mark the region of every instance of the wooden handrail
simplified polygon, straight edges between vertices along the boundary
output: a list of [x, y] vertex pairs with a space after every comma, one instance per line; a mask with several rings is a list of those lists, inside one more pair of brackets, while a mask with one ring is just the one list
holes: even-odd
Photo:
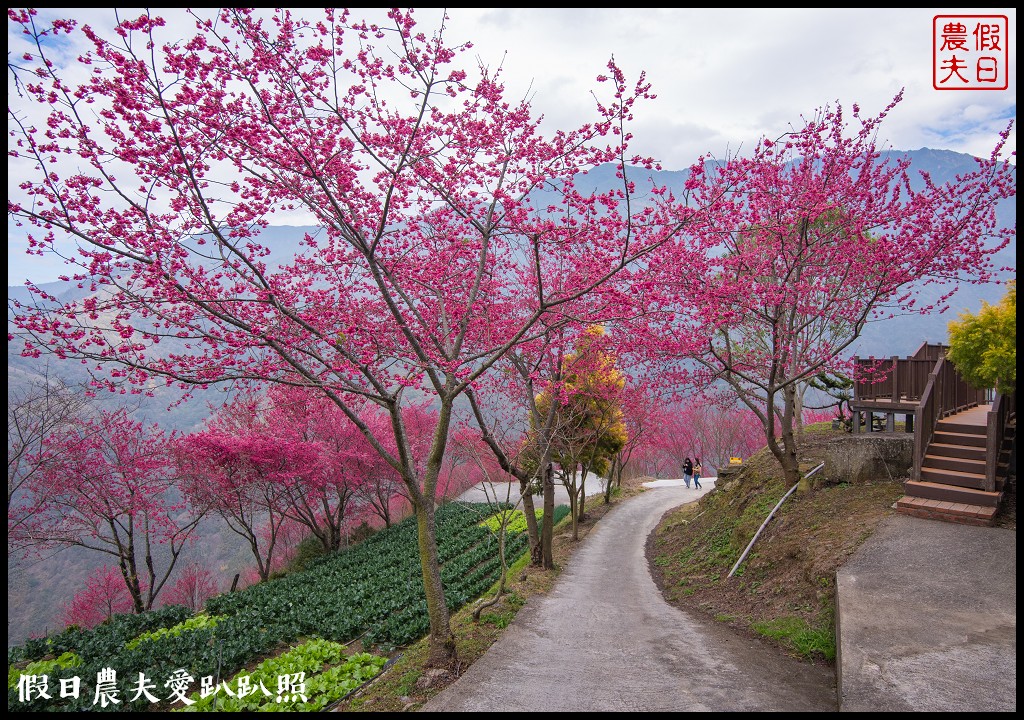
[[912, 479], [917, 482], [921, 480], [921, 470], [925, 453], [933, 435], [937, 420], [935, 408], [939, 371], [945, 359], [941, 357], [935, 365], [935, 369], [930, 373], [925, 388], [922, 392], [920, 401], [914, 413], [915, 426]]
[[1001, 423], [1004, 403], [1002, 396], [997, 394], [991, 409], [987, 414], [986, 421], [986, 468], [984, 486], [984, 490], [992, 493], [995, 489], [996, 478], [998, 463], [998, 455], [1002, 442], [1002, 434], [1003, 424]]
[[986, 466], [985, 489], [990, 492], [995, 491], [998, 478], [999, 466], [999, 457], [1005, 440], [1007, 423], [1010, 415], [1015, 413], [1015, 394], [1006, 395], [996, 392], [992, 403], [992, 407], [987, 416], [986, 451]]
[[884, 375], [883, 379], [870, 381], [862, 379], [856, 380], [854, 398], [861, 401], [868, 401], [882, 399], [898, 402], [915, 402], [920, 399], [931, 372], [935, 366], [936, 361], [932, 359], [908, 358], [901, 359], [894, 357], [889, 359], [873, 360], [857, 358], [856, 363], [858, 368], [855, 372], [855, 377], [864, 378], [866, 368], [871, 368], [873, 373]]

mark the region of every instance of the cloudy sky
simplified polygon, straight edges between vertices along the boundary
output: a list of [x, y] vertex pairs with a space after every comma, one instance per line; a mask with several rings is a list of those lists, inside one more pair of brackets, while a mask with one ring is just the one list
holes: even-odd
[[[612, 54], [630, 78], [645, 70], [659, 99], [637, 113], [638, 148], [662, 160], [668, 169], [686, 168], [697, 155], [708, 151], [720, 156], [763, 135], [776, 136], [822, 105], [839, 103], [848, 109], [855, 101], [869, 115], [881, 111], [902, 87], [906, 97], [883, 126], [893, 147], [904, 151], [926, 147], [988, 155], [995, 137], [1016, 114], [1016, 10], [913, 9], [871, 10], [734, 9], [730, 10], [647, 8], [600, 10], [514, 8], [449, 10], [451, 37], [472, 39], [481, 56], [503, 64], [511, 86], [533, 81], [536, 105], [555, 123], [569, 123], [575, 115], [589, 109], [587, 91]], [[1009, 28], [1009, 81], [1007, 90], [955, 91], [933, 89], [933, 18], [937, 15], [1006, 15]]]
[[[658, 158], [666, 169], [683, 169], [704, 152], [720, 157], [750, 146], [762, 136], [777, 137], [824, 105], [860, 106], [865, 115], [877, 114], [904, 88], [904, 99], [883, 123], [880, 144], [905, 151], [928, 147], [988, 156], [999, 133], [1016, 114], [1016, 26], [1013, 8], [866, 9], [862, 10], [613, 8], [609, 9], [472, 8], [450, 9], [446, 32], [449, 43], [473, 42], [471, 54], [492, 67], [502, 65], [509, 98], [529, 97], [549, 128], [572, 128], [592, 119], [594, 78], [604, 72], [612, 55], [631, 81], [644, 71], [658, 98], [637, 110], [633, 151]], [[936, 63], [932, 21], [937, 16], [981, 16], [969, 23], [993, 23], [991, 16], [1006, 16], [1007, 32], [988, 53], [998, 65], [998, 85], [1007, 89], [937, 90], [932, 86], [937, 72], [941, 80], [948, 53]], [[59, 14], [101, 27], [111, 25], [112, 10], [41, 10], [42, 17]], [[430, 33], [440, 25], [441, 9], [417, 10], [421, 30]], [[20, 284], [25, 276], [19, 253], [9, 246], [9, 284]], [[967, 52], [967, 68], [958, 74], [979, 85], [973, 63], [985, 53]], [[174, 23], [182, 22], [182, 34], [191, 30], [178, 11], [159, 11]], [[355, 10], [353, 15], [383, 21], [382, 10]], [[9, 50], [16, 50], [18, 38], [9, 36]], [[1007, 149], [1015, 150], [1015, 129]], [[973, 47], [975, 39], [969, 31], [966, 42]]]

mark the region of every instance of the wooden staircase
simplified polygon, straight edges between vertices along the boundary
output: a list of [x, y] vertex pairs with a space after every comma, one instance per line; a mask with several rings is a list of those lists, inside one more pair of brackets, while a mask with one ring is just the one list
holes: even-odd
[[981, 406], [961, 412], [939, 421], [922, 462], [919, 480], [911, 480], [904, 483], [905, 496], [897, 502], [896, 510], [904, 514], [971, 525], [990, 526], [994, 524], [1002, 496], [1014, 434], [1014, 426], [1008, 426], [1003, 444], [999, 449], [997, 480], [994, 491], [985, 491], [986, 467], [986, 417], [989, 406]]

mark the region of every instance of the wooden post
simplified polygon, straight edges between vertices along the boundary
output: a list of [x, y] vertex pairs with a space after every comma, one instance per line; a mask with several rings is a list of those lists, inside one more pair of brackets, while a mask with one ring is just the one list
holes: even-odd
[[892, 402], [896, 403], [900, 401], [899, 365], [900, 361], [898, 356], [892, 356], [891, 360], [892, 364]]
[[914, 481], [920, 481], [921, 477], [921, 469], [925, 446], [924, 440], [922, 436], [922, 431], [924, 427], [923, 419], [925, 408], [922, 401], [915, 410], [914, 414], [915, 420], [913, 463], [911, 478]]
[[1000, 449], [999, 444], [999, 435], [998, 430], [999, 420], [997, 412], [990, 410], [986, 415], [987, 424], [986, 441], [986, 474], [984, 484], [984, 490], [988, 492], [994, 492], [998, 463], [998, 457]]

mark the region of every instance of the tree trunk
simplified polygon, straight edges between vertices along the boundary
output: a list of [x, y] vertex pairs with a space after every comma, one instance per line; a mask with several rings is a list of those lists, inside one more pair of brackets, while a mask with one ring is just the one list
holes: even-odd
[[585, 499], [586, 501], [585, 485], [586, 477], [589, 471], [589, 469], [585, 465], [582, 471], [578, 493], [579, 497], [578, 502], [578, 521], [581, 522], [585, 521], [586, 517], [585, 512]]
[[440, 574], [440, 564], [437, 550], [434, 502], [431, 497], [419, 502], [414, 501], [414, 509], [417, 521], [419, 552], [430, 626], [429, 647], [427, 665], [430, 667], [452, 669], [457, 661], [455, 639], [450, 626], [450, 616]]
[[[788, 462], [784, 467], [787, 471], [787, 479], [799, 484], [797, 493], [808, 493], [812, 488], [813, 482], [801, 474], [799, 467], [799, 446], [794, 429], [795, 425], [802, 430], [802, 424], [799, 417], [796, 413], [802, 406], [802, 397], [796, 383], [787, 386], [784, 392], [785, 404], [782, 434], [783, 445]], [[789, 468], [793, 468], [793, 475], [789, 473]]]
[[765, 425], [767, 444], [770, 450], [779, 462], [782, 469], [787, 487], [800, 483], [797, 493], [803, 493], [810, 489], [810, 482], [801, 480], [797, 450], [793, 427], [793, 399], [791, 394], [792, 386], [788, 386], [783, 391], [785, 405], [781, 425], [783, 443], [780, 447], [774, 428], [775, 411], [774, 394], [769, 395], [766, 410]]
[[530, 562], [531, 566], [542, 566], [542, 555], [534, 502], [532, 494], [529, 492], [530, 488], [530, 483], [522, 480], [520, 482], [522, 503], [526, 522], [530, 553]]
[[[442, 580], [436, 533], [435, 509], [437, 481], [443, 461], [451, 420], [453, 399], [449, 396], [442, 400], [422, 480], [422, 493], [419, 488], [414, 458], [405, 435], [399, 406], [392, 407], [392, 425], [405, 469], [404, 479], [417, 521], [419, 553], [430, 627], [427, 667], [441, 668], [454, 672], [457, 665], [457, 652]], [[448, 385], [452, 385], [453, 379], [448, 377]]]
[[619, 484], [621, 484], [621, 469], [622, 465], [620, 460], [621, 454], [617, 454], [613, 459], [609, 471], [604, 493], [604, 503], [609, 505], [614, 484], [614, 480], [618, 474], [619, 480]]
[[571, 480], [566, 485], [568, 491], [570, 502], [570, 508], [572, 535], [572, 541], [578, 541], [578, 500], [576, 478], [576, 468], [574, 467], [571, 474]]
[[795, 383], [792, 387], [794, 389], [793, 396], [793, 412], [795, 429], [796, 433], [795, 438], [798, 447], [802, 447], [804, 443], [803, 402], [803, 396], [806, 389], [806, 385], [800, 384], [799, 389]]
[[135, 567], [134, 559], [122, 556], [120, 559], [120, 569], [133, 603], [133, 613], [140, 614], [145, 611], [144, 603], [137, 573]]
[[545, 467], [543, 486], [543, 531], [541, 537], [542, 547], [543, 569], [548, 570], [554, 569], [553, 554], [554, 496], [554, 471], [551, 463], [547, 463]]

